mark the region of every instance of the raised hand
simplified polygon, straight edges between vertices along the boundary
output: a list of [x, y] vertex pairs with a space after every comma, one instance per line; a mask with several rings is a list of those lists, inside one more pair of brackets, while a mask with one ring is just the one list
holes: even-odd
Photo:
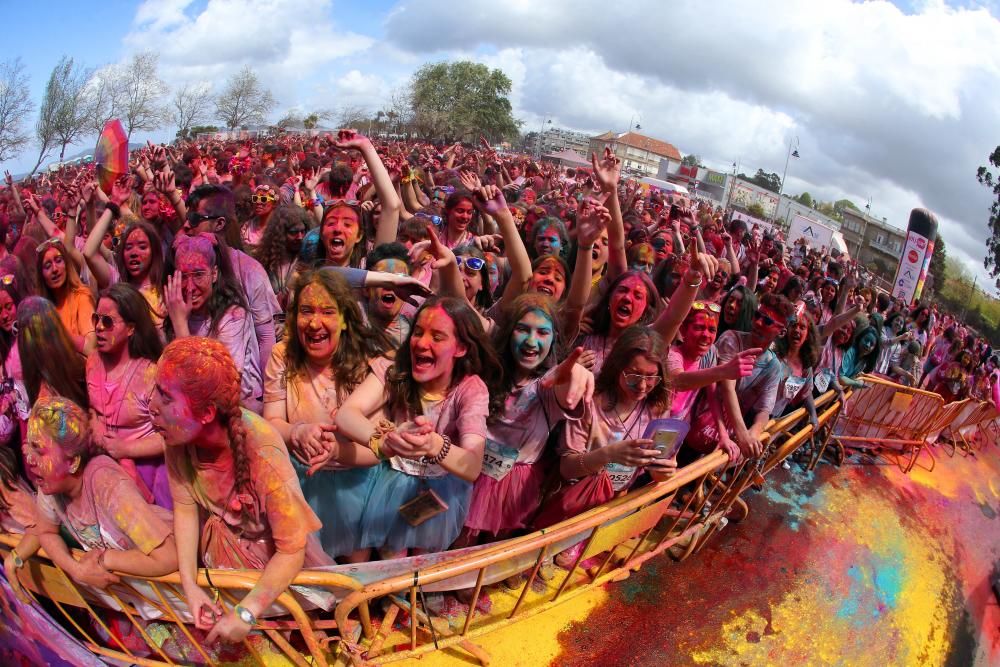
[[577, 239], [580, 246], [592, 246], [600, 237], [611, 221], [611, 215], [608, 209], [604, 206], [591, 199], [585, 199], [582, 203], [577, 215]]
[[599, 162], [595, 153], [591, 152], [591, 161], [594, 177], [599, 184], [602, 191], [611, 192], [617, 189], [620, 178], [620, 160], [614, 155], [609, 147], [605, 147], [602, 160]]
[[433, 225], [427, 225], [429, 240], [429, 245], [427, 250], [434, 260], [431, 265], [433, 269], [439, 270], [448, 266], [456, 263], [456, 258], [452, 250], [443, 244], [437, 234]]
[[169, 198], [172, 193], [176, 191], [175, 179], [173, 171], [170, 168], [166, 167], [154, 174], [154, 187]]
[[334, 146], [341, 149], [353, 149], [361, 151], [367, 147], [372, 147], [370, 140], [356, 130], [352, 129], [340, 129], [334, 142]]
[[482, 187], [481, 181], [478, 175], [473, 170], [463, 169], [459, 173], [459, 177], [462, 184], [466, 189], [473, 193], [480, 191]]
[[718, 269], [719, 263], [717, 258], [709, 254], [698, 252], [697, 244], [693, 239], [690, 243], [690, 266], [684, 277], [686, 285], [699, 285], [705, 282], [710, 282], [714, 276]]
[[8, 187], [13, 187], [13, 178], [9, 170], [4, 170], [4, 180]]
[[164, 298], [169, 315], [176, 328], [178, 322], [183, 322], [186, 324], [192, 311], [192, 306], [189, 300], [184, 297], [182, 273], [177, 271], [168, 277]]
[[585, 351], [583, 347], [576, 347], [570, 355], [557, 366], [549, 371], [541, 380], [541, 387], [548, 389], [556, 388], [563, 397], [562, 402], [567, 409], [574, 410], [581, 400], [588, 401], [592, 399], [594, 390], [594, 374], [579, 363]]

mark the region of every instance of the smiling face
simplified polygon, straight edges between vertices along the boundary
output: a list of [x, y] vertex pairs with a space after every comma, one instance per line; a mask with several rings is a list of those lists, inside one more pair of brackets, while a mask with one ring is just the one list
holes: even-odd
[[829, 282], [824, 282], [820, 290], [822, 303], [825, 305], [831, 304], [836, 296], [837, 289], [835, 285]]
[[185, 299], [189, 299], [194, 313], [198, 312], [207, 304], [213, 293], [218, 274], [217, 268], [213, 267], [207, 257], [198, 252], [188, 251], [179, 253], [176, 257], [176, 266], [182, 277], [182, 291]]
[[539, 230], [535, 240], [535, 251], [537, 256], [557, 255], [561, 251], [562, 243], [557, 230], [554, 226], [549, 225]]
[[17, 309], [16, 304], [9, 294], [4, 290], [0, 290], [0, 328], [8, 332], [12, 332], [17, 319]]
[[141, 280], [145, 278], [150, 268], [152, 257], [151, 245], [148, 237], [142, 229], [133, 229], [126, 238], [123, 250], [123, 254], [125, 262], [125, 268], [130, 278], [137, 280]]
[[[259, 217], [265, 217], [271, 213], [276, 207], [276, 200], [270, 196], [267, 191], [259, 190], [254, 193], [257, 197], [257, 201], [253, 203], [254, 210], [254, 214]], [[265, 201], [260, 201], [262, 197]]]
[[671, 234], [667, 233], [657, 233], [652, 240], [657, 262], [665, 259], [671, 254], [673, 253], [673, 242]]
[[527, 371], [532, 371], [543, 363], [550, 351], [554, 340], [554, 327], [550, 319], [542, 311], [534, 310], [525, 314], [515, 325], [510, 339], [511, 351], [515, 360], [521, 369]]
[[862, 335], [858, 341], [858, 350], [861, 356], [866, 356], [874, 350], [877, 344], [877, 334], [872, 330], [868, 330]]
[[450, 379], [454, 370], [455, 360], [465, 355], [467, 350], [457, 337], [454, 322], [441, 306], [432, 306], [421, 311], [412, 329], [410, 340], [410, 352], [413, 379], [420, 384], [425, 384], [444, 378]]
[[[466, 297], [470, 303], [474, 303], [478, 294], [483, 287], [483, 280], [482, 271], [474, 270], [463, 261], [460, 270]], [[469, 255], [458, 255], [463, 260], [469, 257]]]
[[620, 331], [638, 322], [647, 308], [649, 296], [645, 283], [637, 276], [631, 275], [623, 279], [615, 288], [609, 301], [612, 329]]
[[563, 296], [566, 286], [566, 276], [562, 266], [556, 259], [544, 260], [534, 269], [528, 287], [528, 291], [547, 294], [557, 301]]
[[662, 373], [660, 365], [653, 359], [644, 354], [637, 354], [626, 366], [618, 380], [618, 390], [625, 399], [631, 402], [640, 402], [662, 381]]
[[59, 249], [54, 247], [50, 247], [45, 250], [42, 263], [42, 275], [46, 285], [49, 289], [55, 291], [61, 289], [65, 284], [67, 278], [65, 261]]
[[855, 326], [853, 321], [846, 324], [842, 327], [834, 332], [832, 336], [833, 343], [837, 346], [844, 346], [851, 338], [854, 332], [854, 328]]
[[[380, 287], [368, 290], [368, 311], [382, 321], [390, 321], [398, 315], [403, 306], [404, 302], [396, 296], [394, 292], [389, 289]], [[402, 260], [394, 258], [387, 258], [379, 261], [373, 266], [372, 270], [399, 275], [409, 276], [408, 266]]]
[[174, 377], [172, 370], [161, 366], [157, 370], [153, 396], [150, 405], [151, 422], [154, 430], [161, 434], [167, 447], [180, 446], [196, 442], [204, 427], [204, 423], [195, 413], [190, 401], [183, 392], [179, 379]]
[[463, 199], [454, 207], [449, 211], [448, 215], [447, 224], [450, 232], [454, 235], [461, 235], [467, 230], [472, 220], [474, 209], [473, 204], [468, 199]]
[[321, 238], [326, 251], [326, 258], [333, 264], [337, 266], [347, 266], [355, 246], [361, 239], [360, 221], [356, 212], [348, 206], [337, 206], [327, 213], [324, 217], [321, 229]]
[[700, 357], [707, 353], [716, 340], [718, 329], [718, 317], [706, 310], [697, 313], [686, 321], [681, 331], [683, 338], [682, 350], [687, 357]]
[[[103, 354], [116, 354], [128, 345], [129, 339], [134, 332], [134, 326], [125, 322], [122, 317], [116, 303], [110, 298], [105, 297], [100, 299], [95, 312], [98, 317], [98, 322], [95, 327], [98, 351]], [[110, 316], [112, 323], [110, 327], [105, 327], [105, 323]]]
[[335, 300], [321, 284], [315, 282], [305, 286], [300, 294], [296, 316], [296, 330], [298, 339], [310, 362], [325, 367], [329, 364], [339, 345], [341, 334], [346, 328], [339, 306]]
[[28, 423], [28, 435], [22, 449], [26, 470], [30, 479], [34, 482], [40, 491], [49, 495], [63, 493], [73, 486], [74, 467], [80, 468], [77, 457], [69, 457], [52, 437], [41, 427], [36, 419], [30, 419]]

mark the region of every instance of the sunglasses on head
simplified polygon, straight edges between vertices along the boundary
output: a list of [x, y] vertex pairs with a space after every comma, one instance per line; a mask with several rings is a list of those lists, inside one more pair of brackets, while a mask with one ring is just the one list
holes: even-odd
[[422, 212], [417, 212], [419, 213], [414, 214], [414, 217], [418, 217], [429, 220], [433, 224], [436, 226], [440, 226], [443, 221], [442, 217], [438, 215], [433, 215]]
[[36, 253], [41, 253], [45, 251], [48, 247], [52, 247], [61, 242], [61, 240], [57, 237], [52, 237], [43, 242], [36, 247]]
[[101, 314], [94, 312], [91, 317], [92, 326], [96, 329], [99, 327], [103, 330], [111, 329], [115, 324], [115, 320], [111, 315]]
[[484, 267], [485, 263], [484, 259], [476, 257], [468, 257], [456, 256], [457, 265], [461, 268], [463, 265], [469, 269], [478, 272]]
[[721, 306], [718, 304], [713, 302], [695, 301], [691, 307], [692, 310], [699, 311], [707, 310], [710, 312], [717, 314], [721, 312]]
[[656, 237], [652, 239], [651, 244], [655, 250], [662, 250], [667, 244], [667, 239], [661, 236], [662, 237]]
[[276, 199], [273, 195], [269, 194], [252, 194], [251, 197], [251, 202], [254, 204], [262, 204], [276, 201]]

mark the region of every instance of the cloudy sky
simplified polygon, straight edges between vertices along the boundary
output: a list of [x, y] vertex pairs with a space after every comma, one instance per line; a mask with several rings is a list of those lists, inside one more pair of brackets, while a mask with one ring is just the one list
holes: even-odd
[[[502, 2], [427, 0], [347, 2], [327, 0], [150, 0], [146, 2], [67, 3], [41, 23], [32, 2], [9, 5], [3, 10], [9, 26], [4, 52], [26, 60], [37, 100], [54, 63], [64, 52], [93, 67], [124, 59], [138, 49], [160, 52], [163, 77], [170, 85], [204, 81], [217, 85], [245, 63], [254, 67], [281, 103], [276, 116], [291, 108], [307, 110], [355, 105], [376, 109], [424, 62], [463, 58], [502, 68], [512, 80], [514, 113], [529, 131], [551, 117], [554, 125], [590, 132], [624, 131], [633, 117], [644, 133], [673, 143], [684, 153], [697, 153], [710, 166], [728, 171], [736, 160], [750, 174], [760, 167], [781, 174], [790, 142], [798, 140], [801, 158], [790, 163], [785, 190], [829, 201], [847, 196], [861, 207], [871, 198], [872, 213], [903, 229], [911, 208], [924, 205], [937, 213], [948, 249], [986, 282], [983, 264], [990, 194], [974, 180], [976, 171], [1000, 140], [1000, 5], [994, 2], [784, 2], [698, 2], [555, 0], [506, 0]], [[28, 154], [5, 167], [16, 171], [35, 162]], [[154, 140], [172, 138], [172, 130], [153, 135]]]

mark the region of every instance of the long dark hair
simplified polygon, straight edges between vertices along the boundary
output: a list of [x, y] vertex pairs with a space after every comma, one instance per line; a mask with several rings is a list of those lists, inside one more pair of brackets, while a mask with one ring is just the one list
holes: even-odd
[[628, 270], [614, 279], [591, 312], [593, 320], [593, 334], [605, 336], [610, 333], [611, 323], [611, 311], [610, 304], [612, 296], [619, 285], [630, 277], [638, 278], [645, 286], [647, 293], [647, 303], [644, 311], [635, 325], [649, 325], [655, 320], [659, 312], [659, 295], [650, 277], [642, 271]]
[[[194, 237], [179, 236], [175, 241], [174, 259], [177, 247], [186, 243], [185, 238], [202, 238], [210, 236], [214, 239], [212, 264], [218, 271], [218, 275], [213, 287], [212, 295], [206, 304], [211, 322], [209, 336], [217, 336], [219, 323], [226, 312], [230, 307], [236, 306], [249, 313], [249, 309], [242, 286], [234, 271], [226, 244], [217, 234], [207, 234]], [[168, 335], [173, 333], [173, 323], [168, 319], [165, 323], [164, 328]]]
[[297, 206], [283, 203], [274, 210], [266, 226], [260, 242], [254, 253], [255, 259], [271, 274], [276, 274], [281, 263], [287, 261], [294, 262], [296, 258], [288, 254], [286, 239], [287, 230], [296, 222], [301, 222], [307, 232], [313, 227], [312, 218], [305, 210]]
[[644, 399], [654, 415], [663, 413], [670, 406], [670, 390], [667, 379], [665, 364], [667, 349], [662, 337], [652, 329], [634, 325], [625, 330], [614, 344], [605, 361], [595, 383], [595, 393], [609, 397], [613, 404], [617, 402], [618, 388], [618, 379], [633, 358], [641, 354], [656, 362], [659, 367], [661, 380], [647, 395]]
[[336, 201], [325, 208], [319, 230], [320, 241], [318, 250], [319, 254], [320, 264], [326, 262], [326, 245], [322, 238], [322, 232], [328, 214], [334, 210], [341, 207], [347, 208], [353, 211], [357, 217], [358, 229], [358, 238], [348, 259], [348, 266], [358, 268], [367, 251], [367, 233], [364, 212], [358, 205], [342, 201]]
[[165, 280], [164, 276], [165, 266], [163, 244], [161, 237], [154, 227], [146, 222], [139, 220], [133, 222], [127, 226], [113, 255], [122, 281], [128, 281], [132, 278], [126, 269], [125, 252], [126, 240], [133, 231], [138, 230], [144, 233], [150, 246], [150, 265], [147, 273], [148, 281], [153, 288], [162, 294], [162, 286]]
[[[720, 336], [726, 331], [731, 329], [737, 331], [744, 332], [748, 332], [752, 329], [753, 318], [758, 305], [756, 296], [753, 291], [744, 285], [736, 285], [728, 292], [721, 302], [722, 312], [720, 316], [718, 336]], [[741, 308], [735, 324], [731, 326], [726, 323], [724, 315], [727, 302], [737, 290], [743, 297], [741, 304]]]
[[457, 256], [469, 256], [485, 260], [483, 266], [479, 272], [482, 282], [482, 286], [475, 299], [475, 304], [480, 310], [484, 312], [492, 306], [494, 302], [493, 294], [490, 287], [489, 266], [486, 256], [479, 248], [473, 245], [464, 245], [454, 249], [453, 253]]
[[411, 340], [420, 316], [424, 310], [437, 307], [442, 308], [453, 322], [456, 338], [467, 350], [465, 355], [455, 360], [451, 381], [452, 386], [470, 375], [477, 375], [491, 388], [490, 413], [496, 412], [494, 407], [496, 392], [491, 390], [502, 383], [503, 371], [499, 359], [484, 330], [479, 316], [465, 300], [452, 297], [432, 297], [425, 302], [414, 316], [414, 325], [400, 349], [393, 367], [387, 375], [386, 388], [387, 404], [392, 411], [408, 411], [412, 414], [421, 414], [420, 387], [412, 377]]
[[163, 345], [152, 317], [152, 311], [147, 301], [137, 289], [128, 283], [116, 283], [101, 292], [98, 300], [106, 298], [114, 302], [124, 322], [134, 327], [134, 332], [128, 341], [128, 349], [129, 357], [135, 359], [141, 358], [156, 362], [162, 353]]
[[[20, 278], [15, 272], [7, 272], [7, 267], [0, 265], [0, 290], [7, 294], [16, 308], [24, 297], [24, 292], [19, 282]], [[0, 364], [5, 363], [13, 347], [15, 340], [15, 333], [0, 329]], [[8, 257], [19, 265], [20, 263], [15, 256]]]
[[501, 416], [506, 400], [514, 386], [516, 376], [513, 370], [518, 366], [511, 349], [510, 340], [517, 325], [526, 314], [537, 310], [552, 323], [553, 337], [552, 345], [547, 356], [532, 372], [533, 377], [539, 377], [555, 366], [563, 351], [563, 342], [561, 338], [560, 318], [558, 316], [556, 305], [549, 296], [539, 293], [526, 293], [518, 296], [506, 311], [501, 326], [497, 328], [493, 336], [494, 348], [497, 351], [502, 368], [511, 369], [498, 384], [495, 393], [495, 402], [499, 407], [500, 413], [490, 415], [492, 420]]
[[288, 307], [285, 328], [287, 378], [291, 379], [302, 373], [306, 367], [306, 355], [298, 336], [297, 327], [298, 312], [301, 295], [306, 286], [313, 284], [319, 285], [336, 303], [345, 326], [330, 362], [339, 400], [343, 401], [367, 375], [370, 360], [385, 355], [393, 348], [384, 331], [371, 327], [366, 323], [357, 300], [346, 281], [341, 274], [330, 268], [322, 268], [305, 272], [298, 281]]
[[[807, 335], [800, 348], [799, 355], [803, 369], [815, 368], [820, 359], [821, 352], [820, 335], [817, 327], [811, 316], [804, 309], [797, 317], [807, 319], [808, 323]], [[789, 332], [787, 329], [785, 335], [778, 338], [774, 341], [774, 349], [780, 358], [785, 359], [789, 351]], [[792, 326], [790, 321], [788, 329]]]
[[41, 295], [54, 302], [56, 301], [59, 295], [53, 293], [44, 279], [42, 269], [45, 255], [49, 248], [55, 248], [62, 258], [65, 266], [66, 276], [62, 289], [64, 294], [68, 295], [82, 285], [76, 265], [62, 241], [57, 239], [49, 239], [36, 250], [36, 280]]
[[84, 359], [77, 351], [52, 302], [44, 298], [31, 296], [24, 299], [18, 306], [18, 349], [26, 388], [30, 403], [37, 401], [43, 380], [57, 395], [70, 399], [84, 408], [90, 407], [86, 386]]

